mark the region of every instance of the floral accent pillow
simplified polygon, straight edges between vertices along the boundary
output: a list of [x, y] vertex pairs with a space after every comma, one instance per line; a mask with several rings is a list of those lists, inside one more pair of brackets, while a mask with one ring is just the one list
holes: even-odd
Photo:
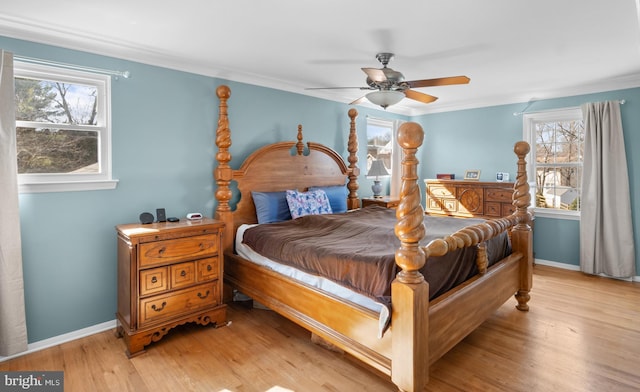
[[299, 192], [295, 190], [286, 190], [286, 197], [290, 212], [293, 219], [306, 215], [331, 214], [332, 212], [331, 206], [329, 200], [325, 191], [321, 190], [313, 190], [306, 192]]

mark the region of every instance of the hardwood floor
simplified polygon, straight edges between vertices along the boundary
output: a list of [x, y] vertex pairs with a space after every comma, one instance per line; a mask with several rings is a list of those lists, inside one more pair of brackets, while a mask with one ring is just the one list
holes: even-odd
[[[515, 300], [508, 301], [494, 315], [432, 367], [428, 391], [595, 391], [640, 391], [640, 284], [589, 276], [577, 272], [536, 265], [530, 311], [526, 313], [515, 310]], [[180, 326], [160, 341], [149, 346], [146, 353], [130, 360], [124, 355], [125, 344], [108, 331], [0, 363], [0, 370], [64, 370], [65, 391], [207, 391], [211, 392], [358, 391], [395, 391], [394, 385], [387, 379], [346, 356], [310, 343], [309, 333], [273, 312], [232, 304], [228, 310], [230, 325], [219, 329], [190, 325]]]

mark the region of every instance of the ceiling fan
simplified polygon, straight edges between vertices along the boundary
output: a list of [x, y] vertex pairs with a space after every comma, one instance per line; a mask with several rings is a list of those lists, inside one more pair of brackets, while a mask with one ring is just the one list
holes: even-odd
[[450, 85], [469, 83], [470, 79], [464, 76], [445, 77], [441, 78], [406, 81], [403, 74], [386, 66], [394, 56], [394, 53], [383, 52], [377, 54], [376, 59], [384, 66], [381, 68], [360, 68], [367, 74], [366, 87], [342, 87], [308, 88], [311, 89], [350, 89], [357, 88], [361, 90], [373, 90], [349, 104], [358, 104], [366, 100], [380, 106], [384, 109], [399, 102], [405, 97], [411, 99], [427, 104], [437, 100], [437, 97], [417, 91], [411, 89], [416, 88]]

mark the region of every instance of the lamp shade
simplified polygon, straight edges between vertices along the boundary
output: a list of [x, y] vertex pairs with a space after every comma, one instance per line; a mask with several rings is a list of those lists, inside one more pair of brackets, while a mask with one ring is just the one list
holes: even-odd
[[405, 96], [404, 92], [392, 90], [379, 90], [367, 94], [366, 97], [369, 101], [375, 104], [380, 106], [385, 109], [389, 106], [396, 104], [402, 100]]
[[382, 160], [374, 160], [367, 174], [368, 177], [374, 177], [389, 176], [389, 173], [386, 168]]

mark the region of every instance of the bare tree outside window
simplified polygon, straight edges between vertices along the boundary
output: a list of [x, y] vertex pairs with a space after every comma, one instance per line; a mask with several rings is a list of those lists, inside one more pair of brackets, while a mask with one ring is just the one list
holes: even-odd
[[18, 173], [72, 173], [78, 171], [87, 173], [98, 172], [98, 132], [82, 126], [96, 126], [98, 93], [96, 87], [56, 81], [16, 77], [15, 82], [15, 95], [18, 168]]
[[580, 211], [581, 183], [584, 142], [584, 125], [579, 111], [573, 110], [568, 112], [553, 112], [546, 119], [544, 114], [536, 113], [530, 115], [525, 121], [525, 131], [530, 132], [530, 139], [534, 148], [535, 156], [533, 160], [535, 184], [535, 208], [570, 211]]

